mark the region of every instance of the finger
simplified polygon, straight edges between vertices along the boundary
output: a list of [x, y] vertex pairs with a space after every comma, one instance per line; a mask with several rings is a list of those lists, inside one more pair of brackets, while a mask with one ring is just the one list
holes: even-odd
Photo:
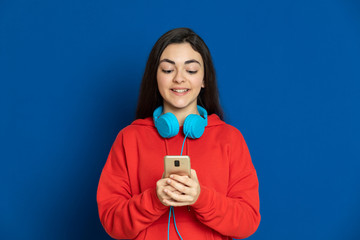
[[168, 206], [178, 207], [183, 206], [187, 206], [192, 204], [188, 202], [179, 202], [172, 200], [164, 200], [165, 204]]
[[178, 202], [191, 202], [195, 199], [192, 196], [184, 194], [177, 194], [173, 192], [171, 192], [165, 189], [166, 190], [164, 190], [166, 194], [174, 200]]
[[[164, 200], [166, 200], [164, 199], [168, 200], [177, 201], [170, 196], [171, 193], [169, 194], [165, 192], [164, 191], [164, 195], [160, 198]], [[173, 194], [177, 195], [181, 195], [181, 192], [180, 194], [172, 192], [172, 195]]]
[[167, 179], [161, 179], [159, 180], [158, 180], [156, 184], [158, 188], [159, 187], [164, 187], [168, 185], [167, 183]]
[[177, 191], [177, 189], [176, 189], [172, 186], [168, 184], [167, 185], [163, 187], [163, 189], [167, 189], [171, 191]]
[[191, 169], [191, 179], [196, 180], [194, 181], [198, 181], [198, 179], [196, 171], [193, 169]]
[[176, 181], [177, 180], [169, 179], [167, 182], [167, 183], [178, 191], [185, 194], [189, 194], [190, 192], [190, 188], [187, 186], [181, 183]]
[[[194, 186], [194, 183], [192, 179], [187, 176], [182, 176], [174, 174], [173, 174], [171, 175], [170, 176], [170, 180], [175, 180], [180, 183], [182, 183], [182, 184], [187, 186], [190, 187]], [[169, 184], [169, 181], [166, 182]]]
[[179, 194], [183, 194], [176, 189], [170, 185], [167, 185], [167, 186], [163, 188], [163, 191], [166, 189], [174, 193]]
[[171, 197], [167, 195], [167, 194], [162, 191], [157, 191], [157, 196], [160, 201], [163, 205], [168, 206], [164, 200], [169, 199], [171, 199]]

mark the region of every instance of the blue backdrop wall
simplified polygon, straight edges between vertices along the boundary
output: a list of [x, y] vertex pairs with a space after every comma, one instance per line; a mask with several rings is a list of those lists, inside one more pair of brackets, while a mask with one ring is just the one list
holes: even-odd
[[110, 239], [103, 230], [97, 215], [96, 194], [98, 179], [113, 141], [119, 131], [134, 119], [138, 90], [148, 54], [158, 37], [170, 29], [183, 26], [193, 28], [206, 42], [211, 50], [217, 72], [222, 104], [225, 110], [227, 122], [241, 130], [247, 142], [259, 177], [262, 221], [258, 230], [250, 239], [256, 240], [267, 239], [287, 240], [314, 239], [360, 239], [360, 159], [359, 155], [360, 89], [360, 3], [354, 0], [252, 1], [145, 1], [88, 1], [2, 0], [0, 4], [0, 135], [0, 165], [0, 239]]

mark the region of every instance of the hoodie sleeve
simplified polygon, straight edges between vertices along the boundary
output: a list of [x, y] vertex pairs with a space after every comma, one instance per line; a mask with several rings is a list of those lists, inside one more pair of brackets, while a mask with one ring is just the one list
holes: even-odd
[[133, 194], [130, 186], [126, 155], [125, 155], [122, 132], [120, 132], [112, 147], [106, 163], [101, 174], [98, 186], [97, 197], [97, 201], [100, 220], [107, 233], [112, 237], [118, 239], [131, 239], [136, 237], [141, 231], [145, 229], [160, 217], [166, 211], [167, 207], [162, 204], [158, 199], [155, 188], [148, 189], [139, 194]]
[[246, 144], [240, 132], [238, 132], [232, 136], [229, 152], [230, 160], [229, 178], [228, 191], [226, 195], [218, 192], [211, 188], [205, 186], [201, 184], [201, 193], [196, 203], [192, 206], [199, 221], [220, 233], [234, 238], [246, 238], [255, 232], [260, 222], [259, 204], [258, 181], [255, 169], [251, 161], [250, 155]]

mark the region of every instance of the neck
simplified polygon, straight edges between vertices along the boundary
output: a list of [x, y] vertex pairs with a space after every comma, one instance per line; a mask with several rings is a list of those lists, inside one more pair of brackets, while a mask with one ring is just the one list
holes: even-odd
[[169, 112], [173, 113], [176, 117], [178, 121], [180, 126], [183, 126], [184, 122], [186, 118], [189, 114], [198, 114], [199, 116], [198, 108], [197, 110], [197, 105], [193, 106], [195, 107], [183, 108], [176, 108], [169, 106], [165, 106], [164, 104], [163, 112], [164, 114], [168, 112]]

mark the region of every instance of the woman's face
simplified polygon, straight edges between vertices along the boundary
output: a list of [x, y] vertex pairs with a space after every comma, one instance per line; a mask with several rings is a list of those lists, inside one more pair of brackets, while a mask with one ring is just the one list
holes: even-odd
[[197, 113], [197, 98], [201, 90], [204, 86], [204, 64], [201, 55], [193, 49], [189, 43], [181, 43], [179, 44], [169, 44], [164, 50], [160, 58], [160, 61], [157, 72], [157, 78], [158, 88], [163, 100], [164, 112], [175, 111], [182, 109], [190, 113]]

